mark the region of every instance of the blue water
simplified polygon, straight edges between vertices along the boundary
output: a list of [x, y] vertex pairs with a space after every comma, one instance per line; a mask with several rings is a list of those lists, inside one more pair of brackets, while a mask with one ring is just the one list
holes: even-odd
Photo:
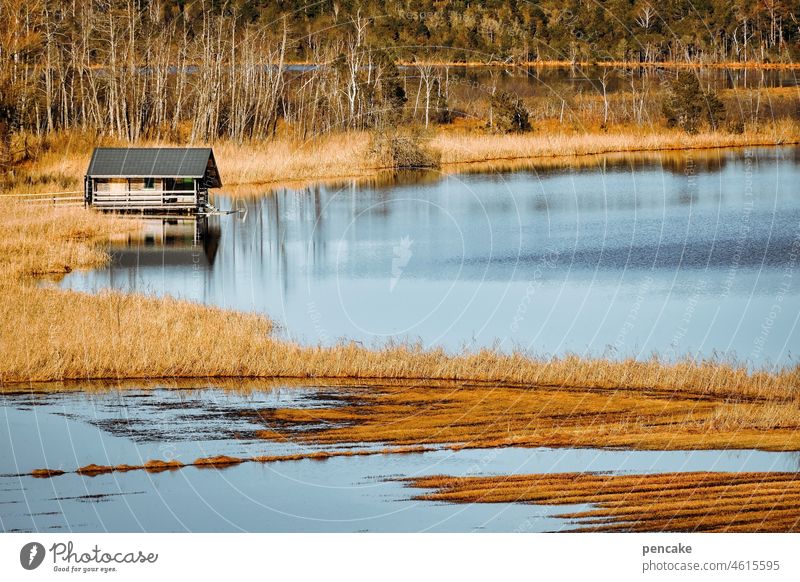
[[795, 147], [593, 158], [587, 168], [530, 168], [514, 172], [447, 175], [407, 174], [373, 183], [280, 190], [240, 200], [217, 196], [217, 206], [244, 210], [239, 214], [215, 218], [199, 242], [194, 242], [194, 224], [153, 222], [148, 238], [113, 244], [116, 261], [106, 269], [68, 274], [61, 285], [86, 291], [107, 288], [177, 296], [206, 303], [267, 314], [282, 326], [282, 335], [311, 345], [353, 339], [370, 346], [391, 340], [407, 340], [454, 350], [489, 346], [544, 355], [565, 353], [645, 358], [655, 353], [668, 360], [686, 356], [733, 358], [755, 367], [793, 365], [799, 344], [800, 278], [795, 272], [800, 244], [800, 151]]
[[235, 455], [279, 454], [309, 451], [307, 444], [270, 442], [249, 437], [255, 425], [230, 413], [273, 406], [316, 406], [325, 400], [314, 397], [319, 388], [276, 385], [269, 389], [240, 392], [197, 386], [197, 390], [151, 388], [84, 392], [1, 394], [0, 404], [0, 446], [0, 531], [556, 531], [575, 528], [575, 524], [553, 516], [586, 508], [582, 506], [535, 506], [519, 504], [447, 504], [415, 501], [411, 498], [421, 491], [405, 487], [397, 478], [439, 474], [482, 475], [592, 471], [635, 473], [695, 471], [800, 471], [799, 454], [759, 451], [638, 451], [587, 449], [511, 448], [451, 451], [441, 450], [423, 454], [346, 457], [261, 464], [249, 463], [221, 470], [190, 467], [156, 474], [139, 471], [90, 477], [68, 474], [45, 480], [16, 475], [40, 468], [71, 470], [87, 464], [137, 464], [153, 458], [190, 462], [196, 458], [221, 454]]

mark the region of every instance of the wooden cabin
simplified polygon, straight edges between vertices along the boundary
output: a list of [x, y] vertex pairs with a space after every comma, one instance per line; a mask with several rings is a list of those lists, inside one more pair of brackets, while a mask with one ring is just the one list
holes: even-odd
[[194, 212], [203, 211], [209, 202], [209, 189], [222, 187], [212, 148], [95, 148], [85, 178], [84, 193], [86, 205], [105, 210], [130, 210], [146, 212]]

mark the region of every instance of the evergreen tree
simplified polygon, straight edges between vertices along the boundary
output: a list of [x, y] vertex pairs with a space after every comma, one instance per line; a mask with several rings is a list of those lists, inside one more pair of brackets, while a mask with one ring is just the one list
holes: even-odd
[[530, 131], [531, 127], [528, 110], [527, 110], [519, 97], [511, 93], [503, 91], [499, 91], [494, 94], [491, 99], [491, 106], [492, 112], [490, 126], [494, 130], [502, 133], [525, 132]]
[[450, 124], [453, 120], [453, 111], [451, 110], [445, 94], [442, 90], [439, 80], [438, 79], [434, 81], [434, 87], [433, 92], [435, 95], [435, 109], [434, 118], [437, 123], [442, 124]]
[[713, 91], [703, 91], [695, 74], [689, 71], [681, 71], [672, 83], [662, 105], [663, 112], [665, 116], [669, 127], [679, 127], [688, 133], [693, 134], [698, 132], [700, 124], [704, 118], [712, 128], [717, 128], [725, 112], [724, 105]]

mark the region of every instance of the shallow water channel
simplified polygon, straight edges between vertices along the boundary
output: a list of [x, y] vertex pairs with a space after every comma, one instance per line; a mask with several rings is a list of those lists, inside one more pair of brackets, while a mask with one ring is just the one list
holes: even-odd
[[44, 479], [16, 475], [44, 467], [70, 470], [89, 464], [134, 464], [156, 458], [190, 462], [199, 457], [226, 454], [234, 456], [295, 453], [310, 450], [303, 444], [270, 442], [251, 437], [257, 427], [235, 415], [237, 411], [269, 407], [302, 407], [324, 405], [326, 387], [275, 386], [267, 390], [236, 391], [199, 386], [195, 389], [158, 388], [87, 391], [77, 386], [67, 392], [0, 394], [0, 431], [9, 438], [0, 439], [0, 528], [4, 531], [531, 531], [556, 531], [575, 528], [575, 524], [553, 516], [584, 506], [538, 506], [518, 504], [446, 504], [411, 500], [421, 491], [407, 488], [394, 478], [441, 474], [478, 475], [588, 471], [639, 473], [708, 470], [713, 471], [800, 471], [799, 454], [758, 451], [638, 451], [583, 449], [508, 448], [350, 457], [265, 463], [248, 463], [223, 469], [188, 467], [176, 471], [113, 473], [92, 477], [70, 474]]

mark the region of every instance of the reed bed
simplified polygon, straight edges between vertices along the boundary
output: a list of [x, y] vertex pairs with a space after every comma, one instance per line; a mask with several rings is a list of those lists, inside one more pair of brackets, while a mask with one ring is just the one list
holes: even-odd
[[94, 295], [25, 286], [6, 286], [0, 312], [4, 325], [0, 379], [3, 383], [97, 378], [222, 377], [359, 378], [388, 379], [475, 380], [502, 383], [599, 389], [664, 390], [678, 394], [709, 394], [739, 398], [796, 398], [800, 372], [795, 368], [774, 372], [748, 372], [744, 367], [713, 361], [684, 361], [672, 364], [653, 359], [645, 361], [587, 360], [574, 356], [546, 359], [519, 353], [506, 354], [487, 350], [453, 356], [439, 349], [424, 350], [414, 345], [392, 345], [371, 349], [349, 342], [330, 347], [307, 346], [272, 338], [270, 321], [256, 315], [226, 311], [176, 300], [107, 292]]
[[[102, 246], [109, 238], [139, 231], [139, 221], [96, 213], [86, 209], [7, 201], [0, 222], [3, 236], [0, 240], [0, 318], [3, 322], [3, 331], [0, 335], [0, 382], [31, 380], [49, 375], [56, 369], [69, 370], [74, 378], [92, 377], [91, 368], [102, 360], [118, 370], [104, 373], [119, 377], [127, 373], [123, 359], [138, 351], [144, 354], [138, 365], [147, 360], [154, 362], [163, 356], [177, 371], [188, 367], [187, 356], [196, 361], [209, 345], [208, 337], [214, 337], [219, 346], [269, 336], [273, 323], [260, 316], [226, 311], [184, 301], [118, 293], [82, 294], [40, 286], [39, 278], [58, 278], [73, 270], [103, 266], [110, 258]], [[23, 377], [16, 373], [25, 369]]]
[[[351, 342], [330, 347], [306, 346], [273, 338], [271, 321], [259, 315], [233, 312], [175, 299], [106, 292], [91, 295], [42, 286], [34, 279], [103, 264], [109, 258], [100, 246], [107, 239], [137, 227], [136, 221], [97, 214], [86, 209], [11, 204], [0, 218], [3, 234], [0, 258], [0, 319], [5, 324], [0, 339], [0, 384], [111, 378], [322, 378], [392, 380], [423, 380], [411, 389], [402, 384], [371, 388], [366, 396], [378, 422], [362, 422], [350, 409], [314, 411], [319, 418], [345, 420], [352, 425], [351, 434], [316, 433], [318, 440], [382, 440], [405, 444], [429, 442], [434, 432], [439, 442], [456, 442], [466, 445], [597, 442], [599, 436], [625, 426], [627, 437], [603, 436], [609, 444], [677, 447], [707, 439], [708, 446], [730, 444], [779, 448], [799, 448], [792, 433], [798, 422], [800, 371], [796, 368], [752, 372], [730, 362], [685, 360], [680, 362], [588, 360], [577, 357], [538, 358], [522, 353], [505, 354], [489, 350], [454, 355], [409, 344], [388, 344], [373, 350]], [[489, 383], [488, 388], [435, 389], [436, 380]], [[554, 425], [546, 410], [577, 420]], [[602, 427], [581, 412], [604, 411]], [[297, 421], [299, 412], [275, 411], [287, 421]], [[418, 410], [435, 410], [415, 425]], [[387, 433], [400, 427], [406, 432]], [[473, 429], [457, 432], [462, 425]]]
[[[618, 69], [641, 69], [645, 68], [658, 69], [754, 69], [759, 70], [782, 69], [795, 69], [800, 68], [800, 63], [784, 62], [765, 62], [756, 60], [746, 61], [647, 61], [601, 60], [594, 61], [582, 60], [560, 60], [543, 59], [539, 60], [525, 60], [513, 62], [513, 66], [532, 68], [569, 68], [578, 67], [582, 68], [595, 67]], [[406, 66], [412, 66], [425, 65], [439, 67], [476, 67], [481, 68], [490, 67], [509, 68], [509, 62], [505, 60], [454, 61], [433, 59], [416, 59], [412, 61], [400, 59], [396, 64]], [[310, 65], [315, 63], [303, 61], [292, 61], [298, 64]]]
[[414, 499], [455, 503], [527, 503], [541, 505], [591, 504], [596, 506], [589, 510], [562, 514], [555, 516], [573, 521], [576, 531], [682, 532], [800, 532], [800, 476], [796, 473], [732, 473], [688, 472], [638, 475], [604, 475], [580, 473], [518, 475], [491, 477], [461, 477], [439, 476], [417, 478], [406, 480], [411, 487], [435, 490], [419, 495]]
[[[797, 397], [773, 395], [734, 400], [723, 394], [714, 394], [701, 388], [676, 390], [668, 385], [658, 389], [631, 388], [629, 383], [621, 382], [612, 388], [588, 387], [548, 387], [538, 383], [531, 385], [456, 383], [438, 384], [427, 382], [342, 388], [337, 391], [339, 402], [333, 406], [309, 408], [276, 408], [241, 411], [242, 415], [265, 427], [256, 433], [260, 438], [323, 445], [359, 442], [390, 443], [396, 445], [425, 444], [445, 445], [455, 449], [517, 446], [528, 447], [617, 447], [658, 450], [739, 448], [781, 450], [800, 450], [800, 406]], [[574, 369], [581, 370], [586, 362], [575, 360]]]
[[[446, 173], [465, 171], [465, 166], [476, 165], [483, 171], [507, 170], [509, 162], [532, 161], [562, 165], [580, 165], [583, 157], [600, 154], [787, 144], [800, 142], [800, 126], [796, 121], [783, 119], [772, 123], [748, 128], [742, 133], [708, 131], [693, 135], [661, 127], [613, 126], [607, 130], [585, 128], [579, 132], [567, 130], [559, 125], [547, 125], [533, 133], [504, 135], [487, 133], [475, 125], [442, 127], [423, 138], [432, 152], [441, 158], [441, 170]], [[223, 141], [195, 146], [213, 145], [226, 194], [248, 196], [258, 187], [301, 186], [314, 182], [369, 178], [390, 169], [385, 160], [377, 159], [370, 149], [372, 134], [362, 130], [313, 137], [308, 140], [280, 136], [268, 142], [243, 142]], [[146, 140], [133, 144], [82, 134], [63, 132], [49, 137], [47, 142], [38, 146], [34, 159], [20, 166], [13, 181], [1, 188], [5, 193], [78, 192], [94, 145], [161, 147], [180, 145]]]
[[4, 198], [0, 225], [3, 235], [0, 240], [0, 288], [29, 277], [56, 277], [77, 269], [84, 269], [101, 266], [109, 260], [108, 254], [99, 246], [112, 236], [139, 231], [140, 226], [137, 220], [104, 215], [76, 207], [55, 206], [45, 203], [26, 203]]
[[261, 144], [239, 144], [224, 142], [214, 146], [224, 184], [229, 185], [287, 183], [300, 183], [321, 180], [331, 180], [370, 175], [381, 169], [382, 164], [369, 155], [370, 133], [353, 132], [319, 136], [307, 141], [284, 138]]
[[[289, 137], [279, 137], [270, 141], [246, 142], [220, 141], [213, 144], [197, 143], [196, 147], [213, 146], [225, 189], [231, 186], [279, 182], [287, 183], [361, 176], [375, 172], [380, 164], [368, 155], [370, 136], [368, 132], [353, 132], [321, 135], [307, 141]], [[187, 145], [153, 140], [141, 140], [133, 144], [112, 138], [81, 134], [77, 132], [57, 132], [42, 140], [31, 138], [31, 159], [19, 166], [13, 179], [5, 184], [4, 193], [22, 194], [46, 192], [76, 192], [82, 189], [82, 178], [88, 166], [94, 146], [123, 147], [183, 147]]]
[[523, 134], [490, 135], [477, 133], [439, 133], [432, 139], [431, 146], [442, 154], [442, 165], [453, 165], [515, 160], [530, 158], [563, 158], [621, 152], [644, 152], [653, 151], [701, 149], [796, 143], [800, 141], [800, 124], [792, 120], [782, 120], [769, 126], [747, 129], [742, 133], [730, 133], [722, 131], [707, 131], [692, 135], [680, 131], [663, 128], [614, 128], [604, 131], [575, 133], [559, 132], [538, 132]]

